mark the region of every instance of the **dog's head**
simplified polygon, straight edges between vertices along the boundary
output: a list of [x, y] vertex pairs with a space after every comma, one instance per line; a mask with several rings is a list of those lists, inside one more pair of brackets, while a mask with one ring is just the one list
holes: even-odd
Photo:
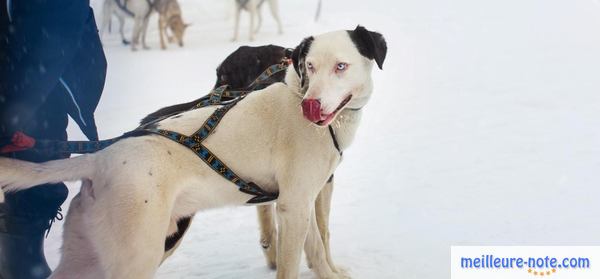
[[170, 43], [172, 43], [176, 41], [181, 48], [184, 44], [183, 39], [186, 29], [191, 25], [187, 23], [184, 23], [180, 15], [178, 14], [170, 17], [169, 16], [168, 22], [168, 26], [171, 31], [172, 31], [173, 35], [168, 38]]
[[344, 108], [358, 109], [366, 105], [372, 90], [371, 72], [374, 61], [381, 70], [387, 51], [387, 46], [383, 36], [379, 33], [370, 31], [361, 26], [357, 26], [355, 30], [347, 31], [338, 31], [304, 39], [294, 50], [292, 57], [294, 68], [299, 77], [301, 90], [304, 94], [302, 105], [303, 115], [310, 121], [321, 126], [328, 126]]

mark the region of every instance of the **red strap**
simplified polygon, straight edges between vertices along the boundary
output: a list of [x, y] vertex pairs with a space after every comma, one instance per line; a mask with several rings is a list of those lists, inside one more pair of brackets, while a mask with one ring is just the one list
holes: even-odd
[[0, 153], [7, 153], [21, 151], [29, 149], [35, 146], [35, 139], [27, 135], [22, 132], [18, 131], [13, 134], [11, 141], [12, 143], [4, 146], [0, 148]]

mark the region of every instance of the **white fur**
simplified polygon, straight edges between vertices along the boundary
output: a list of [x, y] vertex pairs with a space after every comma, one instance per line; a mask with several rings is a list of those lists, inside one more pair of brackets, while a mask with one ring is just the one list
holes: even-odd
[[[175, 219], [206, 209], [234, 205], [244, 205], [250, 196], [239, 191], [234, 185], [217, 174], [187, 148], [162, 136], [151, 135], [124, 139], [95, 154], [37, 164], [0, 157], [0, 185], [4, 191], [18, 191], [44, 183], [83, 179], [81, 193], [73, 200], [65, 225], [63, 256], [52, 278], [152, 278], [160, 264], [164, 253], [164, 241]], [[228, 112], [214, 133], [203, 143], [241, 177], [262, 186], [266, 191], [279, 191], [276, 213], [278, 219], [277, 278], [297, 278], [302, 248], [306, 249], [308, 259], [319, 278], [337, 278], [344, 277], [328, 264], [331, 260], [324, 247], [315, 218], [314, 207], [317, 196], [341, 160], [326, 127], [318, 126], [304, 119], [300, 107], [302, 99], [297, 75], [291, 66], [286, 76], [286, 84], [279, 83], [251, 94]], [[327, 75], [316, 71], [309, 83], [308, 93], [321, 96], [326, 106], [339, 106], [335, 102], [349, 92], [357, 95], [347, 107], [362, 107], [371, 93], [371, 62], [360, 55], [344, 30], [315, 37], [306, 60], [326, 68], [341, 60], [351, 64], [346, 77]], [[159, 127], [188, 135], [195, 132], [216, 107], [209, 107], [181, 113], [181, 117], [166, 119], [159, 123]], [[342, 110], [333, 124], [342, 150], [350, 145], [359, 123], [360, 111]]]

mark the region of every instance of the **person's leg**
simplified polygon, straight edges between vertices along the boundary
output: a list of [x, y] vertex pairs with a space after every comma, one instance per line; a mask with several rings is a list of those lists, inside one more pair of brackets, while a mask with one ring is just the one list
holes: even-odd
[[[66, 140], [67, 112], [74, 116], [88, 137], [97, 138], [94, 120], [90, 116], [95, 108], [104, 83], [106, 63], [90, 8], [86, 6], [87, 19], [77, 44], [54, 44], [50, 42], [43, 42], [46, 49], [30, 59], [38, 59], [49, 66], [39, 73], [43, 77], [23, 84], [32, 86], [20, 88], [24, 92], [33, 92], [39, 90], [47, 90], [51, 92], [45, 96], [43, 104], [32, 110], [31, 115], [27, 122], [18, 128], [34, 138], [45, 139]], [[59, 213], [60, 206], [67, 197], [67, 189], [63, 183], [56, 185], [45, 185], [28, 190], [6, 195], [6, 201], [0, 208], [0, 279], [22, 278], [47, 278], [50, 272], [44, 256], [43, 241], [46, 232]], [[70, 154], [41, 154], [34, 151], [22, 151], [7, 155], [23, 160], [39, 162], [68, 157]], [[54, 64], [57, 51], [69, 52], [69, 56], [62, 56], [69, 61], [59, 61], [67, 65], [61, 68]], [[19, 73], [10, 71], [14, 84], [27, 77]], [[0, 127], [4, 127], [7, 119], [1, 118]], [[58, 28], [52, 31], [60, 33], [64, 29]], [[10, 130], [0, 129], [1, 135]], [[21, 67], [28, 67], [24, 63]]]
[[[45, 185], [16, 193], [7, 193], [5, 201], [0, 209], [0, 222], [5, 224], [0, 227], [0, 278], [6, 279], [19, 278], [47, 278], [51, 272], [44, 256], [43, 245], [46, 232], [55, 218], [59, 216], [60, 207], [66, 198], [68, 193], [66, 186], [62, 184]], [[61, 140], [66, 140], [67, 117], [62, 89], [58, 87], [49, 96], [50, 101], [38, 109], [30, 124], [24, 129], [25, 133], [34, 137]], [[58, 154], [51, 155], [39, 154], [33, 151], [23, 151], [10, 154], [14, 158], [36, 162], [41, 162], [66, 157]]]

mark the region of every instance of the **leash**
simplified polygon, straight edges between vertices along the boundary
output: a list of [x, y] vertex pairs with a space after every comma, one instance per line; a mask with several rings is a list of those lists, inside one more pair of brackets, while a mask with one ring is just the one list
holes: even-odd
[[134, 13], [127, 8], [127, 1], [129, 0], [124, 0], [123, 4], [122, 2], [121, 4], [120, 0], [114, 0], [114, 1], [117, 5], [119, 9], [120, 9], [129, 16], [132, 17], [136, 16], [134, 14]]

